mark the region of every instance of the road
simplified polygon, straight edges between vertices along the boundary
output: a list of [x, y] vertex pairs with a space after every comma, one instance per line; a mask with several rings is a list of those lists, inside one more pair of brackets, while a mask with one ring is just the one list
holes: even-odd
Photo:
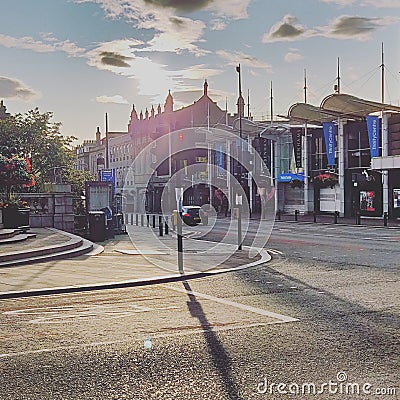
[[[2, 379], [1, 399], [183, 399], [187, 400], [312, 398], [325, 399], [400, 399], [399, 369], [400, 310], [399, 247], [400, 233], [396, 229], [277, 222], [267, 245], [274, 259], [268, 264], [235, 273], [228, 273], [206, 278], [140, 288], [76, 294], [14, 299], [0, 302], [0, 368]], [[225, 231], [224, 222], [220, 221], [208, 238], [216, 238]]]

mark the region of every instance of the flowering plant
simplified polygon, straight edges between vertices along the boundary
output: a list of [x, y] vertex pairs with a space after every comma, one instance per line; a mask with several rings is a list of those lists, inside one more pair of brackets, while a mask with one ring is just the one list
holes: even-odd
[[15, 155], [9, 156], [4, 155], [0, 153], [0, 187], [4, 188], [6, 195], [6, 204], [10, 204], [11, 196], [11, 191], [13, 188], [24, 187], [31, 187], [36, 184], [35, 179], [35, 175], [32, 173], [31, 168], [30, 160], [27, 158], [23, 158]]
[[338, 183], [338, 175], [335, 173], [330, 172], [328, 173], [322, 173], [314, 177], [314, 182], [319, 185], [323, 187], [332, 187]]
[[0, 208], [5, 209], [10, 209], [25, 208], [29, 207], [29, 205], [27, 201], [23, 200], [12, 195], [8, 196], [10, 198], [0, 199]]

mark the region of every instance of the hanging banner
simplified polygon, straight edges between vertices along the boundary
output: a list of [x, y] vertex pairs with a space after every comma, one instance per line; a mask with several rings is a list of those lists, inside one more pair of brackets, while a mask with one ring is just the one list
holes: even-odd
[[366, 116], [368, 135], [370, 147], [370, 152], [371, 158], [375, 157], [379, 157], [379, 117], [375, 116], [371, 116], [369, 115], [367, 116]]
[[302, 130], [303, 129], [300, 128], [296, 129], [291, 129], [293, 145], [295, 158], [295, 164], [296, 168], [302, 168]]
[[336, 134], [335, 124], [331, 122], [324, 122], [323, 125], [323, 129], [326, 148], [327, 158], [328, 162], [328, 166], [334, 166], [335, 164], [335, 132]]
[[216, 147], [216, 163], [218, 167], [218, 176], [223, 176], [224, 174], [225, 168], [224, 170], [225, 164], [225, 155], [223, 149], [223, 145], [221, 144], [217, 144]]

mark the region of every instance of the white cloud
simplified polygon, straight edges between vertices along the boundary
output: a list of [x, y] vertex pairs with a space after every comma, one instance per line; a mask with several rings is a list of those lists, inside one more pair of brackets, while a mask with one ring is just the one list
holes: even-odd
[[225, 20], [218, 18], [219, 19], [214, 19], [210, 21], [210, 29], [214, 31], [221, 31], [225, 29], [227, 25], [227, 23]]
[[339, 16], [330, 22], [328, 25], [316, 27], [312, 29], [308, 29], [299, 23], [296, 17], [287, 14], [282, 20], [272, 26], [269, 32], [264, 35], [262, 41], [266, 43], [281, 41], [292, 41], [304, 39], [311, 37], [320, 36], [341, 39], [365, 40], [369, 39], [372, 33], [381, 28], [394, 24], [399, 23], [400, 17], [379, 17], [373, 18], [356, 16], [344, 15]]
[[358, 3], [362, 6], [368, 6], [368, 7], [372, 6], [378, 8], [400, 8], [400, 2], [397, 0], [378, 0], [380, 1], [374, 0], [319, 0], [325, 3], [329, 3], [336, 4], [342, 7], [350, 6], [355, 5]]
[[366, 40], [370, 38], [371, 34], [377, 30], [389, 25], [399, 22], [400, 18], [396, 17], [372, 18], [344, 15], [342, 15], [331, 21], [329, 25], [323, 27], [319, 27], [320, 34], [327, 37], [331, 37], [341, 39], [349, 39]]
[[239, 19], [244, 19], [248, 18], [247, 10], [249, 6], [251, 0], [226, 0], [222, 1], [214, 1], [207, 7], [218, 15], [224, 16], [228, 18]]
[[315, 31], [306, 28], [298, 22], [297, 18], [291, 15], [285, 15], [282, 20], [273, 25], [268, 33], [265, 33], [262, 39], [262, 43], [268, 43], [280, 41], [292, 41], [301, 39], [309, 37], [315, 34]]
[[256, 57], [240, 52], [235, 52], [220, 50], [216, 52], [216, 54], [228, 61], [229, 65], [235, 66], [239, 64], [239, 63], [246, 66], [254, 68], [260, 68], [264, 69], [271, 70], [271, 65], [262, 61]]
[[0, 98], [16, 99], [20, 100], [27, 101], [40, 97], [40, 93], [31, 88], [27, 85], [18, 79], [0, 76]]
[[297, 49], [291, 49], [286, 53], [284, 58], [285, 62], [289, 63], [304, 59], [304, 57], [302, 54], [301, 55]]
[[96, 101], [100, 103], [105, 103], [124, 104], [129, 104], [127, 100], [120, 95], [116, 95], [112, 96], [103, 95], [101, 96], [96, 97]]
[[64, 52], [71, 56], [77, 56], [82, 54], [85, 50], [77, 46], [73, 43], [68, 40], [64, 41], [60, 41], [50, 36], [46, 36], [44, 41], [38, 41], [31, 37], [25, 37], [17, 38], [1, 34], [0, 35], [0, 45], [9, 48], [16, 48], [30, 50], [41, 53], [46, 53], [60, 51]]

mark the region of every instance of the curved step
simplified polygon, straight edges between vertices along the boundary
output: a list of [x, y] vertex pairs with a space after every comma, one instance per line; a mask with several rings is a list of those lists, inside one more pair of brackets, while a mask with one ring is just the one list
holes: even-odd
[[14, 236], [19, 233], [19, 230], [15, 229], [6, 229], [2, 228], [1, 230], [0, 228], [0, 241], [4, 239], [6, 239]]

